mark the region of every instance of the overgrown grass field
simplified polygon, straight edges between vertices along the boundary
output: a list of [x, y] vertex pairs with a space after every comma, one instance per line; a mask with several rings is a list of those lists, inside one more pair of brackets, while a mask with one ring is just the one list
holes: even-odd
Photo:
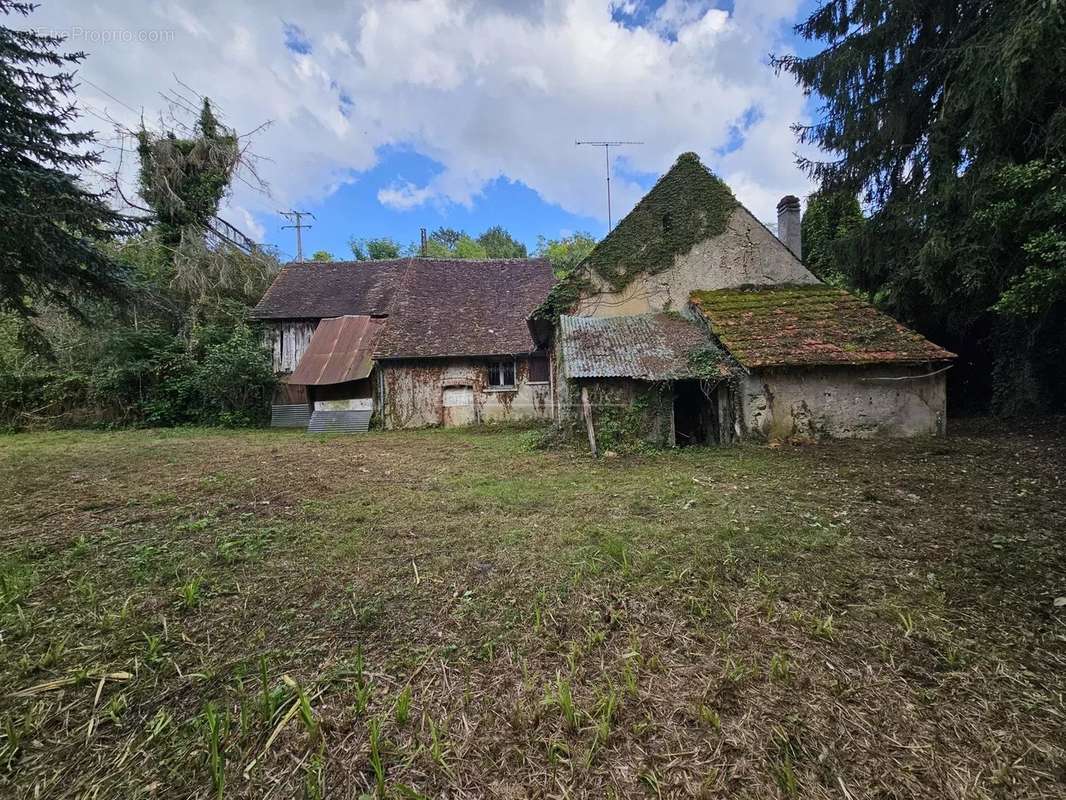
[[1060, 798], [1066, 795], [1066, 599], [1066, 450], [1060, 422], [1023, 430], [971, 425], [938, 440], [840, 442], [800, 448], [744, 446], [592, 460], [580, 451], [533, 451], [529, 434], [505, 430], [401, 432], [322, 439], [291, 432], [150, 431], [26, 434], [0, 437], [0, 796], [123, 798], [593, 797], [868, 798]]

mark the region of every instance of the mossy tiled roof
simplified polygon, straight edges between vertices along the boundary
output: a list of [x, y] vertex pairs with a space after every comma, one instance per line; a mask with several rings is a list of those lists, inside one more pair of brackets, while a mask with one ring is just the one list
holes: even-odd
[[706, 318], [714, 334], [738, 361], [746, 367], [837, 365], [842, 364], [918, 363], [953, 359], [954, 355], [897, 322], [868, 303], [839, 288], [816, 284], [815, 286], [771, 287], [748, 290], [699, 291], [692, 293], [690, 300]]

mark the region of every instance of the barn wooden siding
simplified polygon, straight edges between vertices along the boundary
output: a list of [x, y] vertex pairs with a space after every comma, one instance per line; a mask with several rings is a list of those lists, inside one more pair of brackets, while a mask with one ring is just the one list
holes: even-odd
[[265, 344], [271, 352], [273, 368], [276, 373], [289, 373], [293, 372], [310, 343], [317, 326], [317, 321], [296, 320], [268, 321], [264, 326], [264, 336]]

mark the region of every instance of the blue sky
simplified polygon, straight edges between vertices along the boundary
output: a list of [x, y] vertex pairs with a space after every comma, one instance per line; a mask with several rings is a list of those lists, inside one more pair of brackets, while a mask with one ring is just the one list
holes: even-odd
[[[767, 53], [809, 49], [790, 32], [815, 0], [330, 0], [297, 6], [278, 0], [236, 0], [208, 5], [192, 0], [131, 5], [121, 0], [49, 0], [28, 23], [69, 34], [73, 46], [88, 51], [78, 100], [111, 155], [129, 144], [127, 132], [143, 118], [151, 125], [166, 125], [163, 92], [209, 96], [240, 134], [271, 122], [248, 140], [267, 193], [247, 174], [236, 185], [221, 215], [290, 258], [296, 238], [277, 211], [294, 208], [316, 214], [305, 236], [305, 254], [320, 249], [347, 257], [349, 238], [391, 237], [405, 243], [417, 240], [420, 228], [453, 227], [475, 234], [500, 223], [532, 249], [539, 234], [553, 239], [579, 230], [602, 236], [606, 230], [603, 151], [574, 145], [576, 139], [628, 139], [646, 143], [614, 151], [612, 200], [616, 222], [682, 151], [694, 150], [762, 220], [772, 223], [776, 201], [784, 194], [809, 192], [810, 182], [793, 164], [798, 147], [788, 125], [811, 117], [811, 105], [788, 78], [775, 76], [767, 64]], [[127, 180], [132, 187], [131, 159], [124, 159]]]
[[[400, 211], [379, 202], [377, 193], [400, 180], [423, 183], [443, 171], [440, 164], [409, 147], [389, 147], [380, 149], [378, 164], [316, 203], [302, 203], [297, 210], [313, 212], [315, 219], [304, 220], [313, 227], [304, 233], [305, 258], [316, 250], [327, 250], [338, 258], [350, 257], [349, 239], [389, 237], [403, 244], [417, 242], [422, 226], [430, 232], [440, 227], [459, 229], [475, 235], [496, 224], [501, 224], [533, 252], [540, 234], [552, 238], [578, 231], [594, 232], [599, 237], [606, 229], [605, 221], [593, 217], [570, 213], [557, 205], [544, 202], [536, 192], [523, 183], [502, 177], [489, 182], [470, 206], [443, 201]], [[267, 217], [265, 242], [288, 254], [295, 254], [295, 231], [280, 227], [291, 223], [288, 219]], [[648, 187], [655, 179], [650, 176], [639, 176]]]

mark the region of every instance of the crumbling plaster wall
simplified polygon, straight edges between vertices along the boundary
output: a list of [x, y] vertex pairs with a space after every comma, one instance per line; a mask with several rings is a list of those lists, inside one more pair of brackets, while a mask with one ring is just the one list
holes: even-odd
[[864, 438], [876, 436], [903, 437], [944, 434], [946, 422], [946, 378], [943, 372], [929, 377], [929, 366], [881, 366], [877, 367], [827, 367], [802, 369], [758, 370], [742, 379], [739, 385], [742, 433], [767, 440], [835, 438]]
[[805, 285], [819, 283], [787, 247], [771, 233], [743, 206], [738, 205], [731, 215], [725, 232], [697, 243], [687, 254], [677, 257], [672, 267], [657, 274], [637, 276], [622, 292], [615, 292], [596, 274], [591, 275], [593, 288], [583, 296], [573, 314], [581, 316], [612, 316], [638, 314], [664, 310], [683, 311], [687, 306], [690, 293], [696, 290], [712, 290], [754, 285], [797, 284]]
[[488, 385], [488, 365], [493, 359], [464, 358], [407, 360], [387, 360], [378, 363], [382, 391], [377, 399], [379, 411], [383, 411], [384, 426], [389, 429], [423, 427], [441, 425], [443, 391], [445, 387], [469, 386], [473, 388], [474, 418], [477, 422], [512, 421], [532, 419], [549, 419], [553, 416], [550, 383], [529, 383], [528, 359], [520, 356], [515, 359], [515, 387], [513, 391], [491, 389]]

